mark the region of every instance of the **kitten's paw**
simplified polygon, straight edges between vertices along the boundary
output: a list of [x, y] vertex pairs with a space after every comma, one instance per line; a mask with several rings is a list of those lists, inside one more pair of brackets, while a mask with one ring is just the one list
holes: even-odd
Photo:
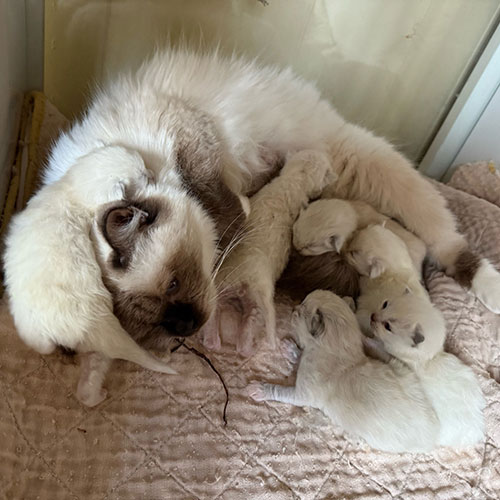
[[393, 359], [392, 355], [391, 355], [385, 350], [383, 342], [380, 340], [375, 338], [371, 338], [363, 336], [362, 341], [365, 354], [370, 357], [381, 361], [387, 363]]
[[236, 345], [236, 349], [237, 353], [246, 358], [251, 357], [257, 350], [254, 344], [253, 339], [242, 339], [240, 334], [238, 338]]
[[306, 176], [309, 186], [308, 185], [309, 196], [314, 198], [320, 195], [323, 189], [337, 180], [338, 176], [334, 171], [329, 158], [325, 152], [318, 150], [302, 150], [290, 156], [281, 172], [294, 172], [301, 173]]
[[250, 397], [256, 401], [261, 402], [267, 400], [267, 396], [265, 388], [265, 384], [257, 381], [253, 381], [247, 386], [246, 391], [249, 397]]
[[301, 351], [297, 345], [293, 340], [286, 338], [280, 344], [280, 351], [284, 358], [288, 361], [293, 364], [297, 363], [301, 355]]
[[207, 350], [216, 352], [221, 350], [221, 342], [220, 335], [216, 334], [218, 335], [204, 335], [202, 340], [202, 344]]
[[76, 394], [77, 399], [83, 404], [89, 407], [93, 407], [98, 405], [106, 399], [108, 394], [107, 390], [101, 387], [99, 390], [95, 390], [94, 388], [88, 385], [82, 388], [78, 387]]
[[471, 290], [487, 309], [495, 313], [500, 315], [500, 274], [488, 260], [482, 259], [479, 267], [472, 281]]

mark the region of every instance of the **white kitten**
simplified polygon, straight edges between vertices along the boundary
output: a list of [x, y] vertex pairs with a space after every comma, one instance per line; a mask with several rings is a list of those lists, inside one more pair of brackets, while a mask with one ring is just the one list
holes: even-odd
[[358, 300], [357, 318], [364, 333], [374, 339], [363, 339], [369, 354], [385, 361], [388, 354], [401, 361], [415, 372], [440, 421], [440, 430], [437, 444], [444, 446], [465, 446], [477, 443], [482, 439], [484, 431], [483, 415], [484, 399], [474, 373], [454, 356], [442, 351], [446, 333], [446, 325], [441, 312], [433, 305], [410, 265], [411, 260], [401, 241], [387, 230], [379, 226], [374, 226], [361, 232], [353, 238], [350, 247], [352, 263], [374, 278], [361, 278], [361, 294]]
[[[310, 294], [293, 314], [293, 327], [298, 343], [303, 350], [294, 388], [256, 382], [249, 385], [249, 395], [258, 401], [274, 400], [301, 406], [312, 406], [321, 410], [343, 429], [364, 439], [374, 448], [391, 452], [427, 452], [436, 446], [439, 429], [439, 423], [415, 373], [403, 364], [393, 360], [386, 364], [368, 357], [363, 352], [362, 335], [353, 312], [343, 300], [330, 292], [318, 290]], [[289, 343], [287, 349], [293, 359], [298, 358], [299, 353]]]
[[484, 438], [484, 424], [483, 411], [485, 403], [479, 384], [472, 370], [453, 355], [443, 351], [445, 332], [444, 318], [435, 308], [429, 307], [428, 302], [412, 294], [405, 294], [392, 300], [384, 300], [378, 310], [371, 313], [371, 329], [374, 339], [365, 339], [370, 347], [370, 353], [381, 359], [386, 359], [383, 351], [400, 360], [413, 369], [421, 381], [422, 386], [440, 421], [439, 445], [459, 447], [476, 444]]
[[219, 330], [221, 322], [220, 316], [230, 312], [237, 317], [237, 351], [248, 356], [254, 350], [252, 345], [258, 329], [264, 328], [268, 340], [274, 347], [276, 325], [274, 303], [274, 287], [276, 282], [286, 265], [290, 251], [292, 225], [302, 207], [306, 205], [310, 197], [318, 196], [322, 189], [331, 182], [335, 176], [328, 158], [324, 153], [306, 150], [295, 154], [287, 161], [280, 174], [250, 199], [251, 209], [246, 224], [246, 233], [239, 244], [227, 254], [216, 274], [216, 284], [220, 292], [218, 308], [204, 328], [204, 344], [210, 348], [218, 348], [220, 344]]
[[293, 239], [294, 247], [303, 255], [318, 255], [325, 252], [336, 251], [340, 253], [344, 246], [351, 238], [356, 230], [362, 229], [374, 224], [381, 224], [398, 236], [406, 245], [416, 269], [419, 273], [426, 254], [426, 248], [424, 242], [390, 218], [378, 212], [367, 203], [360, 201], [352, 201], [337, 199], [323, 199], [312, 203], [302, 211], [294, 226]]
[[[430, 310], [434, 308], [424, 287], [420, 281], [420, 274], [415, 268], [406, 246], [400, 238], [387, 229], [379, 225], [373, 225], [357, 232], [350, 242], [346, 250], [346, 257], [349, 263], [361, 274], [360, 285], [360, 295], [357, 301], [357, 314], [362, 330], [366, 333], [370, 333], [370, 317], [372, 313], [380, 308], [384, 301], [411, 294], [419, 298], [421, 304], [426, 304], [426, 308]], [[444, 338], [444, 322], [443, 327], [442, 338]]]

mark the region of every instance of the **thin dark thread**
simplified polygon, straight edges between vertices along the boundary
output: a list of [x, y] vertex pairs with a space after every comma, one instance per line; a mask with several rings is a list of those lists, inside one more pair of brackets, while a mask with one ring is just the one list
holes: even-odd
[[176, 339], [179, 342], [178, 345], [171, 349], [171, 353], [177, 351], [180, 347], [184, 347], [195, 354], [199, 357], [206, 361], [210, 367], [216, 374], [221, 382], [225, 392], [226, 396], [223, 412], [222, 418], [225, 426], [227, 425], [227, 416], [226, 416], [229, 399], [229, 395], [227, 387], [221, 375], [207, 356], [193, 347], [191, 347], [185, 344], [185, 339], [180, 340]]
[[175, 339], [179, 342], [178, 345], [173, 348], [172, 348], [170, 352], [173, 353], [177, 351], [180, 347], [184, 345], [185, 339], [179, 340], [180, 339]]

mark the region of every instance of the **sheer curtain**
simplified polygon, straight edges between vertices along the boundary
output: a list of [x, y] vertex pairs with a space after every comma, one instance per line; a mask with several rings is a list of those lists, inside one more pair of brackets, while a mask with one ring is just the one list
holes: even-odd
[[500, 8], [500, 0], [269, 0], [268, 5], [258, 0], [50, 0], [45, 2], [45, 93], [68, 116], [75, 116], [82, 110], [93, 86], [120, 70], [137, 64], [155, 48], [183, 38], [190, 45], [208, 47], [219, 45], [224, 52], [234, 51], [258, 57], [264, 62], [292, 66], [298, 73], [317, 82], [323, 93], [347, 119], [367, 127], [388, 138], [413, 160], [418, 161], [490, 31], [497, 21]]

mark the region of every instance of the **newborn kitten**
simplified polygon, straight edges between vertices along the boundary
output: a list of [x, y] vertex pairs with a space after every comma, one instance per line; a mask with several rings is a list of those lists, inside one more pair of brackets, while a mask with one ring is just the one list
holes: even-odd
[[[257, 401], [274, 400], [301, 406], [311, 406], [319, 409], [345, 430], [362, 438], [373, 448], [390, 452], [427, 452], [435, 447], [439, 430], [439, 422], [417, 376], [410, 368], [395, 360], [390, 360], [388, 365], [368, 357], [363, 353], [362, 337], [355, 315], [342, 299], [328, 291], [317, 290], [309, 295], [294, 312], [292, 322], [295, 336], [302, 351], [294, 388], [265, 383], [253, 382], [248, 387], [249, 395]], [[299, 358], [299, 351], [293, 343], [287, 343], [284, 348], [291, 360]]]
[[216, 349], [220, 347], [219, 329], [224, 314], [236, 315], [237, 349], [241, 354], [248, 355], [252, 353], [254, 337], [263, 326], [270, 344], [275, 345], [275, 322], [274, 295], [275, 283], [287, 263], [291, 245], [291, 233], [292, 225], [302, 207], [306, 205], [310, 198], [319, 195], [324, 187], [335, 179], [328, 157], [323, 152], [308, 150], [294, 154], [285, 164], [279, 175], [254, 195], [250, 201], [251, 206], [245, 229], [246, 234], [242, 240], [222, 258], [220, 267], [216, 273], [215, 278], [219, 295], [219, 302], [215, 311], [204, 328], [204, 343], [206, 347]]
[[[426, 290], [420, 280], [421, 276], [415, 269], [413, 262], [403, 241], [388, 229], [378, 225], [373, 225], [357, 232], [350, 242], [346, 250], [346, 258], [361, 275], [360, 284], [360, 295], [357, 301], [357, 316], [363, 332], [369, 335], [371, 330], [370, 326], [371, 314], [383, 304], [385, 300], [393, 299], [410, 294], [414, 297], [418, 297], [422, 308], [425, 307], [431, 317], [436, 318], [439, 313], [432, 304]], [[436, 321], [436, 328], [444, 339], [444, 322]]]
[[383, 301], [370, 315], [370, 329], [373, 339], [365, 339], [370, 355], [386, 360], [388, 355], [402, 361], [415, 372], [440, 421], [440, 429], [438, 445], [460, 447], [476, 444], [484, 438], [484, 426], [483, 411], [485, 403], [479, 384], [472, 370], [453, 355], [443, 351], [445, 332], [444, 319], [437, 309], [429, 306], [427, 301], [408, 292], [399, 297]]
[[380, 226], [373, 226], [357, 233], [349, 247], [349, 258], [362, 274], [370, 274], [373, 278], [362, 276], [360, 285], [361, 291], [356, 314], [363, 332], [370, 338], [364, 338], [365, 350], [371, 356], [384, 361], [397, 359], [413, 370], [420, 380], [423, 388], [440, 421], [440, 428], [437, 446], [469, 446], [483, 439], [484, 429], [483, 415], [484, 399], [473, 371], [454, 356], [442, 351], [447, 329], [441, 311], [434, 307], [414, 270], [404, 245], [396, 236]]
[[381, 224], [400, 238], [406, 245], [417, 272], [421, 272], [422, 264], [426, 254], [426, 248], [424, 242], [407, 230], [394, 220], [378, 212], [367, 203], [360, 201], [350, 201], [338, 199], [324, 199], [313, 202], [302, 212], [294, 225], [293, 238], [294, 247], [303, 255], [318, 255], [326, 252], [335, 251], [339, 253], [357, 230], [363, 229], [370, 225]]

